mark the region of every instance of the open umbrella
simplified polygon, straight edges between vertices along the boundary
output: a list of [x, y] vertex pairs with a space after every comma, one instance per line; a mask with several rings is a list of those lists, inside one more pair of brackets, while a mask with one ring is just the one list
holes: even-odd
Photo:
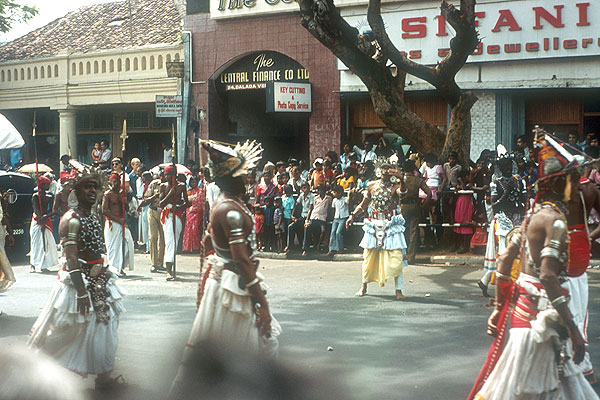
[[[35, 173], [36, 171], [36, 166], [35, 162], [34, 163], [24, 165], [20, 168], [19, 168], [18, 172], [23, 173]], [[44, 164], [38, 164], [38, 169], [40, 173], [51, 172], [53, 172], [52, 168]]]
[[[186, 167], [180, 164], [176, 164], [176, 170], [177, 168], [176, 174], [179, 175], [179, 174], [192, 175], [192, 172]], [[154, 174], [158, 174], [160, 171], [160, 169], [164, 169], [167, 166], [172, 165], [172, 163], [164, 163], [156, 166], [151, 169], [150, 172]]]
[[0, 114], [0, 149], [15, 149], [23, 147], [25, 143], [21, 135], [18, 131], [8, 119], [2, 114]]

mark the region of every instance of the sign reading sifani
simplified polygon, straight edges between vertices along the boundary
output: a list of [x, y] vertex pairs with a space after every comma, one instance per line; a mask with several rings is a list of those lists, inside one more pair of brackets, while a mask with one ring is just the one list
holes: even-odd
[[[478, 2], [476, 6], [476, 26], [482, 41], [466, 62], [481, 62], [578, 56], [600, 56], [600, 21], [595, 18], [600, 17], [600, 1], [591, 1], [571, 2], [563, 0], [514, 0], [512, 1]], [[394, 44], [406, 54], [408, 58], [424, 64], [436, 64], [450, 52], [449, 44], [453, 34], [453, 30], [440, 14], [439, 7], [421, 8], [410, 8], [382, 14], [389, 36]], [[348, 22], [361, 30], [369, 26], [364, 14], [345, 17]]]
[[155, 104], [157, 117], [181, 117], [182, 115], [183, 104], [182, 103], [182, 96], [174, 95], [156, 95]]
[[267, 85], [266, 96], [267, 94], [267, 112], [312, 112], [311, 97], [311, 85], [307, 83], [268, 82]]

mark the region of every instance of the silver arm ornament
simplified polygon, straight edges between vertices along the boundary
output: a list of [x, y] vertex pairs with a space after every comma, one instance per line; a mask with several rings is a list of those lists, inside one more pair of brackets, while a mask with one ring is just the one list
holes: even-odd
[[567, 226], [565, 222], [561, 219], [557, 219], [553, 224], [552, 235], [550, 242], [541, 250], [540, 255], [540, 259], [547, 257], [555, 258], [558, 262], [562, 263], [566, 261], [565, 247], [566, 243], [567, 233]]

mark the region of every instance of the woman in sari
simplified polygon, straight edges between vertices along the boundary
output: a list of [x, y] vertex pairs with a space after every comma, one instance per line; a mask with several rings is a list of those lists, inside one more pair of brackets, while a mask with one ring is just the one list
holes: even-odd
[[201, 239], [201, 234], [203, 219], [203, 211], [205, 200], [205, 195], [204, 188], [198, 187], [198, 177], [191, 177], [189, 181], [190, 188], [188, 191], [188, 198], [191, 203], [191, 207], [186, 210], [186, 219], [182, 245], [182, 250], [188, 252], [196, 251], [200, 249]]

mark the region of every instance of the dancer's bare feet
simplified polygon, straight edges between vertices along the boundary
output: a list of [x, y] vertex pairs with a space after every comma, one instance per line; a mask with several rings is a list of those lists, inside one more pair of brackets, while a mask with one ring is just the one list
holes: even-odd
[[396, 289], [395, 294], [397, 300], [401, 300], [406, 298], [405, 294], [404, 296], [401, 290], [397, 290]]
[[355, 295], [355, 296], [362, 297], [367, 294], [367, 284], [362, 284], [361, 288], [360, 289]]

